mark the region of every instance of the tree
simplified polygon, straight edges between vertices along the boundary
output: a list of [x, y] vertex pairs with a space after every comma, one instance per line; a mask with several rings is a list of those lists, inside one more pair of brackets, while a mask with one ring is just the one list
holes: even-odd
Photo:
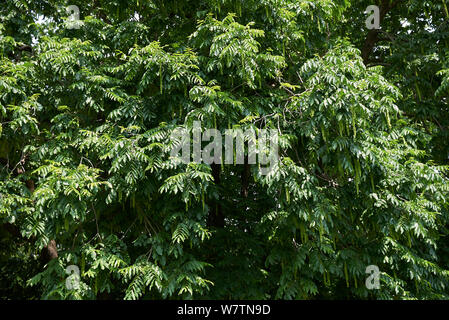
[[[314, 0], [214, 0], [202, 1], [118, 0], [68, 1], [5, 0], [0, 9], [0, 189], [1, 297], [37, 299], [335, 299], [447, 299], [449, 282], [448, 207], [448, 117], [449, 59], [447, 26], [449, 15], [445, 1], [378, 1]], [[177, 142], [171, 135], [179, 129], [192, 129], [195, 121], [200, 121], [203, 129], [277, 130], [279, 137], [279, 160], [266, 176], [248, 160], [248, 151], [243, 165], [183, 163], [169, 157]], [[366, 30], [367, 5], [379, 5], [381, 29]], [[365, 285], [367, 266], [379, 266], [381, 289], [369, 290]], [[68, 289], [66, 267], [73, 265], [80, 267], [80, 287]], [[78, 5], [83, 23], [72, 29], [65, 7]]]

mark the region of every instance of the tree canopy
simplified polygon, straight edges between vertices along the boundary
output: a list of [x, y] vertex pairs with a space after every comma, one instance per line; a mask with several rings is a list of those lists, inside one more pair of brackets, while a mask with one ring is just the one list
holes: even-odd
[[[0, 17], [0, 299], [449, 299], [449, 172], [449, 14], [445, 0], [177, 0], [1, 0]], [[232, 165], [176, 162], [169, 155], [176, 142], [170, 137], [177, 128], [191, 129], [195, 121], [201, 121], [202, 128], [276, 130], [279, 135], [279, 160], [268, 174], [262, 175], [257, 164]], [[371, 290], [365, 286], [366, 268], [372, 264], [380, 269], [380, 289]], [[380, 8], [380, 29], [366, 29], [366, 7], [374, 4]], [[79, 266], [80, 286], [74, 289], [66, 286], [67, 266]], [[81, 21], [74, 27], [68, 19], [68, 5], [79, 6]]]

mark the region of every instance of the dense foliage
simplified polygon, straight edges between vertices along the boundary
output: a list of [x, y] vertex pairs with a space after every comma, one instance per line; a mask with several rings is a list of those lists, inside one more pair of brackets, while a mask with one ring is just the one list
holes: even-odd
[[[449, 298], [449, 181], [447, 169], [449, 152], [449, 14], [445, 0], [177, 0], [70, 0], [1, 0], [0, 13], [0, 299], [445, 299]], [[175, 143], [170, 134], [177, 128], [190, 128], [197, 119], [206, 128], [276, 129], [280, 136], [280, 161], [267, 176], [261, 174], [257, 165], [182, 164], [169, 157]], [[365, 8], [373, 3], [380, 7], [381, 30], [367, 30]], [[381, 289], [369, 291], [365, 285], [367, 265], [379, 266]], [[66, 267], [80, 266], [81, 287], [68, 290]], [[82, 22], [79, 28], [68, 28], [66, 6], [78, 5]]]

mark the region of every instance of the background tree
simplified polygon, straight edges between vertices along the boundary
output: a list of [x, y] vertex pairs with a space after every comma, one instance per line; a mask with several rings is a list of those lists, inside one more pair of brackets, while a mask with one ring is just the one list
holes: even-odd
[[[432, 1], [260, 0], [167, 1], [155, 0], [61, 1], [4, 0], [0, 9], [0, 227], [1, 297], [37, 299], [183, 299], [187, 298], [252, 299], [447, 299], [449, 279], [448, 214], [448, 95], [449, 91], [448, 12], [445, 1]], [[280, 136], [280, 161], [268, 175], [261, 175], [257, 165], [229, 165], [183, 164], [170, 159], [171, 133], [178, 128], [191, 129], [195, 120], [201, 120], [203, 128], [276, 129]], [[373, 3], [381, 7], [381, 30], [366, 30], [364, 9]], [[365, 286], [367, 265], [377, 265], [381, 271], [381, 290], [368, 290]], [[81, 267], [81, 284], [78, 290], [67, 290], [65, 268], [71, 264]], [[78, 29], [67, 28], [67, 5], [79, 6], [83, 25]]]

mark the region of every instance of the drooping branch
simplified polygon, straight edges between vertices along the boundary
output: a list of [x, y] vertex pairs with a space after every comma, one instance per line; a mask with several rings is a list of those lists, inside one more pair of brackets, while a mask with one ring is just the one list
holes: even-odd
[[[48, 263], [49, 261], [53, 259], [58, 258], [58, 254], [56, 242], [55, 240], [51, 240], [48, 245], [43, 248], [41, 252], [41, 259], [44, 263]], [[23, 154], [19, 163], [20, 165], [17, 169], [17, 174], [25, 174], [25, 165], [27, 157], [27, 155]], [[35, 189], [35, 184], [33, 180], [31, 179], [26, 180], [26, 185], [30, 192], [30, 193], [34, 193]]]

